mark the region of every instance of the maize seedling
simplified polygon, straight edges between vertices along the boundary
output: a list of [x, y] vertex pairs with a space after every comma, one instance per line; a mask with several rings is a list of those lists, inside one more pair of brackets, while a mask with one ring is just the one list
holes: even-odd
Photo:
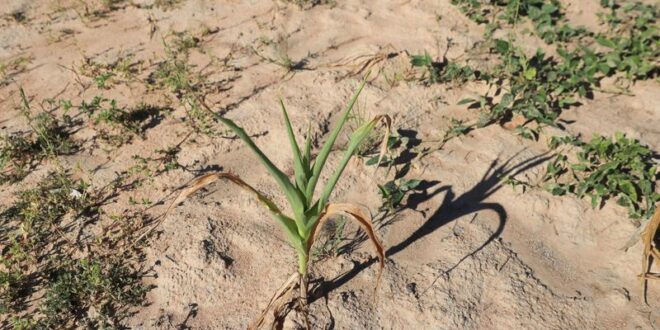
[[[315, 199], [315, 190], [325, 164], [335, 142], [348, 118], [355, 103], [366, 82], [364, 79], [354, 94], [328, 139], [314, 158], [312, 154], [312, 140], [309, 132], [303, 149], [301, 150], [296, 140], [284, 103], [280, 100], [288, 137], [292, 148], [295, 177], [292, 181], [260, 150], [245, 131], [231, 120], [219, 116], [216, 118], [231, 129], [256, 155], [281, 188], [284, 193], [292, 211], [292, 216], [285, 215], [275, 203], [234, 174], [226, 173], [211, 173], [198, 178], [180, 193], [173, 205], [177, 204], [201, 188], [219, 179], [226, 179], [253, 194], [268, 210], [273, 218], [282, 226], [298, 256], [298, 270], [273, 297], [261, 316], [252, 324], [251, 328], [258, 328], [263, 324], [266, 313], [272, 309], [275, 316], [275, 322], [282, 322], [294, 305], [307, 322], [307, 304], [308, 270], [311, 249], [321, 224], [332, 216], [340, 214], [356, 220], [365, 231], [376, 248], [380, 264], [380, 272], [384, 266], [384, 249], [375, 234], [370, 215], [357, 205], [342, 203], [330, 203], [329, 198], [347, 165], [359, 146], [369, 135], [379, 122], [384, 122], [387, 131], [381, 147], [381, 153], [378, 163], [386, 150], [391, 120], [388, 116], [377, 116], [364, 124], [353, 132], [339, 164], [323, 188], [319, 197]], [[296, 287], [300, 290], [299, 299], [289, 300]]]

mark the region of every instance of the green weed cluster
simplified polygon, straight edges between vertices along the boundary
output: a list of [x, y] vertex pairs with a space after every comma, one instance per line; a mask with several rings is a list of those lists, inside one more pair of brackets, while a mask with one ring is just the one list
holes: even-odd
[[542, 0], [492, 0], [488, 1], [470, 0], [452, 0], [452, 4], [456, 5], [465, 14], [471, 19], [478, 23], [488, 25], [487, 35], [492, 35], [493, 31], [505, 25], [515, 24], [522, 17], [529, 18], [533, 24], [536, 35], [548, 43], [561, 42], [565, 42], [569, 41], [573, 38], [589, 34], [585, 28], [581, 27], [573, 27], [567, 22], [564, 15], [561, 11], [561, 3], [557, 0], [548, 1]]
[[[480, 121], [478, 126], [484, 126], [496, 122], [501, 122], [509, 120], [516, 114], [522, 115], [527, 121], [539, 124], [553, 126], [562, 109], [577, 103], [577, 96], [584, 97], [592, 93], [593, 86], [598, 82], [599, 65], [593, 53], [585, 54], [579, 50], [571, 51], [559, 50], [560, 60], [556, 61], [539, 49], [533, 56], [528, 56], [511, 42], [499, 39], [495, 39], [492, 44], [492, 51], [501, 56], [505, 60], [493, 68], [491, 75], [487, 81], [496, 94], [501, 93], [498, 100], [488, 94], [475, 99], [469, 98], [461, 100], [458, 104], [467, 104], [471, 107], [485, 109], [485, 114]], [[528, 138], [537, 137], [537, 131], [526, 129], [519, 133]]]
[[601, 205], [605, 200], [616, 197], [618, 204], [627, 207], [631, 218], [648, 218], [653, 214], [656, 204], [660, 199], [660, 195], [655, 190], [655, 184], [659, 178], [658, 168], [653, 159], [653, 152], [647, 147], [642, 145], [636, 140], [629, 138], [618, 132], [613, 139], [601, 136], [595, 136], [587, 143], [573, 137], [553, 138], [550, 143], [552, 149], [564, 145], [568, 145], [578, 149], [576, 161], [569, 161], [565, 154], [559, 154], [548, 165], [545, 180], [553, 181], [545, 187], [555, 195], [573, 194], [579, 197], [587, 196], [591, 198], [592, 207], [596, 208]]
[[[46, 289], [44, 300], [40, 306], [40, 312], [45, 316], [35, 322], [39, 327], [50, 328], [60, 327], [68, 324], [81, 326], [87, 328], [112, 328], [118, 326], [116, 320], [130, 315], [127, 307], [140, 305], [145, 298], [146, 293], [150, 288], [140, 282], [141, 278], [131, 269], [124, 265], [121, 260], [110, 261], [104, 260], [82, 259], [69, 262], [51, 274], [51, 280]], [[92, 307], [98, 315], [90, 315], [88, 312]]]
[[644, 79], [658, 75], [658, 65], [657, 60], [660, 55], [660, 31], [657, 22], [660, 12], [656, 6], [637, 3], [629, 3], [620, 7], [612, 1], [604, 0], [600, 2], [611, 11], [601, 17], [608, 26], [608, 32], [596, 35], [595, 40], [602, 46], [606, 47], [609, 51], [604, 54], [601, 62], [610, 69], [604, 73], [608, 75], [617, 72], [624, 72], [626, 78], [631, 80]]
[[[556, 120], [562, 110], [578, 103], [579, 98], [590, 97], [594, 91], [599, 89], [600, 81], [605, 77], [621, 74], [630, 80], [654, 78], [658, 71], [657, 58], [660, 53], [660, 35], [655, 23], [659, 11], [653, 6], [637, 4], [632, 6], [626, 6], [623, 10], [628, 16], [625, 24], [610, 18], [612, 28], [610, 33], [594, 35], [593, 42], [601, 45], [607, 51], [599, 51], [582, 43], [576, 47], [571, 48], [563, 46], [557, 48], [558, 58], [549, 57], [539, 48], [532, 57], [526, 54], [510, 40], [488, 39], [487, 43], [492, 53], [499, 55], [500, 61], [488, 74], [482, 75], [490, 87], [489, 92], [476, 98], [468, 98], [461, 100], [458, 104], [467, 104], [472, 108], [482, 108], [485, 113], [477, 126], [510, 120], [516, 114], [522, 115], [526, 122], [517, 128], [519, 134], [527, 138], [537, 138], [540, 129], [545, 125], [556, 126]], [[612, 9], [611, 17], [618, 17], [616, 9]], [[520, 10], [534, 8], [515, 5]], [[530, 128], [528, 123], [536, 123]]]

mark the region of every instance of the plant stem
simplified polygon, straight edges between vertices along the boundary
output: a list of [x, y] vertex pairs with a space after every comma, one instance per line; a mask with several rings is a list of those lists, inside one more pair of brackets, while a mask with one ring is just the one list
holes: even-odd
[[306, 325], [306, 329], [310, 329], [307, 311], [307, 305], [308, 301], [307, 297], [308, 289], [308, 263], [309, 255], [306, 253], [298, 253], [299, 261], [299, 307], [305, 321]]
[[306, 276], [307, 276], [308, 256], [307, 254], [303, 252], [299, 252], [298, 255], [299, 262], [299, 267], [298, 271], [301, 276], [301, 277]]
[[300, 277], [299, 287], [300, 291], [300, 311], [302, 314], [305, 321], [306, 329], [311, 329], [308, 317], [308, 312], [307, 307], [308, 301], [307, 297], [308, 289], [308, 277], [306, 273]]

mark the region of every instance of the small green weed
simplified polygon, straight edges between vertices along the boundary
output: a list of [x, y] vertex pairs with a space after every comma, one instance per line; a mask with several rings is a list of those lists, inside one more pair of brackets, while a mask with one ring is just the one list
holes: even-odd
[[108, 89], [116, 84], [122, 83], [126, 83], [135, 79], [142, 69], [142, 61], [135, 61], [131, 55], [126, 56], [120, 56], [116, 61], [108, 63], [102, 63], [93, 61], [91, 58], [85, 58], [77, 71], [83, 76], [91, 78], [94, 82], [97, 88], [102, 89]]
[[194, 74], [192, 69], [187, 62], [188, 58], [186, 54], [174, 52], [173, 50], [169, 49], [167, 51], [168, 57], [159, 64], [156, 70], [153, 74], [151, 80], [158, 85], [167, 87], [178, 96], [182, 95], [188, 92], [196, 90], [197, 84], [199, 80], [199, 76]]
[[106, 83], [110, 77], [111, 78], [114, 74], [110, 72], [106, 72], [98, 75], [94, 77], [94, 80], [98, 88], [103, 89], [109, 88], [106, 84]]
[[420, 180], [412, 179], [404, 179], [402, 178], [389, 181], [382, 185], [378, 185], [379, 191], [382, 198], [382, 202], [381, 211], [393, 212], [400, 206], [404, 198], [410, 193], [416, 191], [421, 182]]
[[434, 62], [428, 52], [426, 52], [422, 55], [413, 55], [410, 60], [413, 67], [420, 68], [423, 70], [422, 75], [419, 79], [428, 83], [428, 84], [439, 83], [447, 83], [452, 82], [456, 84], [463, 84], [469, 81], [481, 79], [481, 72], [475, 70], [469, 66], [462, 66], [444, 59], [442, 62]]
[[11, 81], [13, 77], [23, 72], [27, 69], [27, 65], [32, 61], [32, 57], [20, 56], [19, 57], [0, 63], [0, 87], [7, 85]]
[[[252, 48], [254, 54], [261, 58], [263, 61], [275, 64], [285, 69], [287, 74], [295, 70], [303, 69], [306, 63], [306, 60], [295, 61], [290, 57], [288, 49], [289, 47], [288, 37], [284, 34], [280, 33], [275, 40], [263, 37], [259, 39], [259, 43], [257, 47]], [[266, 55], [261, 49], [265, 47], [269, 49], [266, 51], [272, 55]]]
[[187, 31], [180, 32], [173, 32], [174, 39], [172, 41], [173, 51], [177, 53], [183, 53], [188, 54], [190, 50], [196, 48], [200, 47], [201, 43], [201, 38], [194, 35]]
[[122, 107], [117, 106], [116, 100], [112, 99], [106, 99], [100, 96], [95, 96], [90, 102], [82, 101], [79, 107], [80, 112], [86, 115], [98, 129], [100, 138], [114, 146], [120, 146], [130, 141], [133, 136], [137, 136], [144, 137], [145, 130], [161, 119], [171, 111], [167, 108], [162, 108], [155, 106], [142, 103], [130, 108]]
[[129, 173], [134, 174], [140, 172], [146, 177], [153, 177], [179, 168], [183, 168], [185, 167], [178, 162], [178, 155], [181, 150], [180, 144], [163, 149], [157, 149], [155, 152], [157, 156], [155, 157], [142, 157], [138, 155], [133, 156], [133, 159], [137, 161], [136, 165], [132, 167]]
[[45, 111], [33, 116], [28, 100], [22, 88], [20, 92], [22, 98], [21, 113], [28, 122], [30, 129], [27, 133], [18, 132], [10, 135], [0, 136], [0, 183], [21, 181], [43, 158], [72, 153], [78, 147], [70, 137], [70, 129], [73, 124], [70, 117], [65, 116], [60, 120], [49, 112]]

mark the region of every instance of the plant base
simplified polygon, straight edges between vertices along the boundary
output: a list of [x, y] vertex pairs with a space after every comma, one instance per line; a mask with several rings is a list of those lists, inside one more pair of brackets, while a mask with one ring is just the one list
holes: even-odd
[[[286, 282], [278, 289], [258, 318], [249, 325], [248, 329], [260, 329], [264, 324], [269, 312], [272, 311], [273, 319], [271, 326], [272, 329], [282, 329], [286, 318], [291, 311], [295, 310], [302, 314], [305, 324], [306, 329], [311, 329], [308, 317], [307, 292], [308, 288], [308, 280], [307, 276], [302, 276], [296, 272], [290, 276]], [[296, 291], [299, 294], [296, 296]]]

